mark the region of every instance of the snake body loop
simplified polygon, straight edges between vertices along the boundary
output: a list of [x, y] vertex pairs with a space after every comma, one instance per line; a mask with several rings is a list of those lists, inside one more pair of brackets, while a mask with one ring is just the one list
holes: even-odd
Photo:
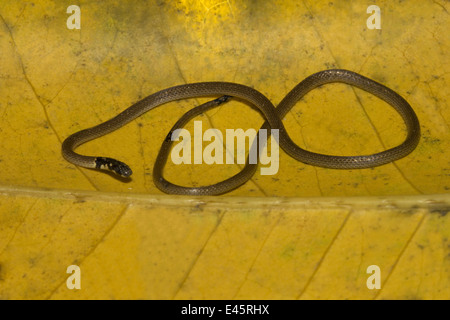
[[[408, 102], [394, 91], [379, 83], [351, 71], [339, 69], [332, 69], [319, 72], [307, 77], [290, 91], [276, 108], [265, 96], [255, 89], [239, 84], [227, 82], [202, 82], [175, 86], [155, 93], [134, 104], [113, 118], [94, 127], [77, 132], [68, 137], [62, 144], [62, 154], [66, 160], [76, 165], [89, 168], [110, 170], [121, 176], [127, 177], [131, 175], [132, 171], [125, 163], [110, 158], [86, 156], [74, 152], [75, 148], [86, 142], [107, 134], [123, 126], [148, 111], [163, 104], [176, 100], [199, 97], [212, 96], [225, 96], [202, 105], [191, 110], [178, 120], [171, 132], [175, 129], [181, 127], [191, 118], [226, 101], [228, 96], [239, 98], [248, 102], [258, 108], [266, 120], [261, 129], [279, 129], [279, 143], [283, 150], [294, 158], [304, 163], [317, 166], [339, 169], [347, 169], [366, 168], [378, 166], [397, 160], [405, 156], [415, 149], [420, 139], [420, 126], [416, 115]], [[342, 82], [359, 88], [373, 94], [391, 105], [401, 116], [406, 126], [407, 136], [403, 143], [393, 148], [375, 154], [356, 156], [338, 156], [319, 154], [302, 149], [291, 140], [281, 120], [297, 102], [307, 93], [317, 87], [330, 82]], [[198, 187], [187, 187], [175, 185], [164, 179], [162, 172], [172, 144], [171, 139], [166, 139], [163, 143], [154, 166], [153, 179], [157, 187], [164, 192], [173, 194], [212, 195], [223, 194], [236, 188], [250, 179], [256, 170], [256, 164], [250, 164], [248, 160], [243, 170], [234, 176], [216, 184]]]

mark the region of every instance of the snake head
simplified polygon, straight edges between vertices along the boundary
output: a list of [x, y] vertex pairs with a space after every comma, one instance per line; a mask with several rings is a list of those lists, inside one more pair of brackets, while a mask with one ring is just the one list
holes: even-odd
[[124, 177], [128, 177], [131, 176], [132, 172], [131, 168], [126, 164], [120, 161], [111, 158], [101, 157], [97, 157], [95, 161], [96, 165], [96, 169], [100, 169], [109, 170], [120, 176]]

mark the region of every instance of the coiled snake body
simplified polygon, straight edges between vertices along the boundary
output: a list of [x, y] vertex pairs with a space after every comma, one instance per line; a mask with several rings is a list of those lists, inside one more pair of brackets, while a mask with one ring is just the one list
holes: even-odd
[[[304, 163], [317, 166], [339, 169], [351, 169], [375, 167], [397, 160], [405, 156], [415, 149], [420, 139], [420, 128], [418, 119], [408, 102], [394, 91], [379, 83], [351, 71], [339, 69], [332, 69], [316, 73], [306, 78], [291, 90], [280, 103], [277, 108], [260, 92], [244, 85], [227, 82], [202, 82], [175, 86], [155, 93], [137, 102], [113, 118], [94, 127], [77, 132], [68, 137], [62, 144], [62, 154], [66, 160], [76, 165], [88, 168], [109, 170], [124, 177], [129, 177], [132, 173], [131, 169], [124, 163], [111, 158], [86, 156], [74, 152], [75, 148], [84, 143], [107, 134], [123, 126], [148, 111], [163, 104], [176, 100], [199, 97], [212, 96], [223, 96], [193, 109], [180, 118], [170, 132], [181, 127], [191, 118], [228, 100], [229, 97], [236, 97], [245, 100], [259, 109], [266, 120], [261, 129], [279, 129], [279, 144], [285, 152], [294, 158]], [[407, 132], [406, 140], [397, 146], [375, 154], [358, 156], [335, 156], [316, 153], [302, 149], [291, 140], [281, 120], [289, 111], [306, 93], [319, 86], [330, 82], [342, 82], [362, 89], [382, 99], [392, 106], [401, 116], [406, 126]], [[232, 177], [213, 185], [197, 187], [187, 187], [175, 185], [164, 179], [162, 172], [172, 144], [170, 133], [163, 143], [155, 163], [153, 173], [153, 181], [159, 189], [167, 193], [176, 194], [205, 195], [223, 194], [238, 187], [250, 179], [256, 170], [257, 164], [250, 164], [248, 160], [242, 171]]]

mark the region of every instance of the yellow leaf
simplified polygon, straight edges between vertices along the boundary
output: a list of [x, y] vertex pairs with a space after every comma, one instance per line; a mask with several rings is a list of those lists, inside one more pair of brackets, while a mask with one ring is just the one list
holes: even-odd
[[[368, 29], [367, 4], [344, 1], [132, 1], [93, 2], [80, 5], [80, 29], [67, 28], [72, 15], [62, 3], [43, 0], [31, 2], [4, 0], [0, 6], [0, 299], [450, 299], [450, 162], [450, 132], [448, 38], [449, 6], [444, 0], [418, 5], [412, 2], [379, 2], [381, 29]], [[170, 128], [183, 113], [209, 98], [189, 99], [160, 106], [114, 132], [77, 148], [81, 154], [114, 157], [129, 164], [135, 173], [127, 184], [105, 173], [73, 166], [61, 157], [61, 144], [70, 134], [106, 121], [143, 97], [175, 85], [204, 81], [230, 81], [252, 86], [277, 104], [293, 87], [310, 74], [329, 68], [347, 68], [387, 85], [405, 98], [417, 113], [422, 129], [420, 144], [410, 155], [393, 163], [374, 168], [358, 170], [332, 170], [299, 163], [280, 150], [279, 169], [275, 175], [260, 175], [260, 167], [251, 181], [221, 197], [166, 196], [153, 185], [152, 170], [156, 155]], [[284, 123], [292, 139], [302, 147], [315, 152], [342, 155], [371, 154], [400, 144], [407, 133], [399, 115], [387, 104], [365, 92], [342, 84], [329, 84], [309, 93], [285, 116]], [[236, 99], [196, 118], [205, 129], [258, 129], [265, 120], [254, 108]], [[209, 165], [175, 165], [169, 161], [164, 172], [168, 180], [188, 186], [208, 184], [228, 178], [242, 168], [237, 164]], [[369, 289], [367, 283], [372, 265], [379, 266], [380, 289]], [[68, 279], [81, 282], [81, 289], [69, 289]], [[67, 271], [69, 266], [79, 266], [79, 275]], [[193, 132], [193, 120], [185, 128]]]

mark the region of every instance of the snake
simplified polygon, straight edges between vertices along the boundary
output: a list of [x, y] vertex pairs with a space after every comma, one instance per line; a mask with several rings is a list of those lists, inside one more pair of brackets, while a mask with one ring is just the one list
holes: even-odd
[[[248, 159], [242, 170], [233, 176], [222, 181], [210, 185], [190, 187], [173, 184], [164, 178], [163, 171], [173, 142], [171, 137], [174, 130], [181, 127], [194, 117], [206, 111], [219, 106], [233, 98], [241, 100], [257, 108], [266, 120], [260, 129], [278, 129], [278, 145], [290, 156], [299, 161], [308, 165], [336, 169], [355, 169], [370, 168], [383, 165], [397, 160], [404, 157], [412, 152], [418, 144], [420, 139], [420, 126], [418, 118], [410, 104], [399, 94], [382, 84], [355, 72], [343, 69], [329, 69], [312, 74], [296, 85], [282, 100], [277, 107], [264, 95], [255, 89], [245, 85], [232, 82], [199, 82], [179, 85], [158, 91], [140, 100], [109, 120], [87, 129], [76, 132], [65, 139], [62, 144], [62, 156], [69, 162], [78, 166], [93, 169], [110, 171], [119, 176], [129, 178], [132, 174], [132, 169], [122, 161], [107, 157], [82, 155], [73, 151], [80, 145], [110, 133], [122, 127], [147, 112], [157, 107], [173, 101], [192, 98], [220, 96], [218, 98], [191, 109], [178, 120], [164, 140], [156, 159], [153, 170], [153, 181], [157, 188], [166, 193], [180, 195], [218, 195], [226, 193], [237, 188], [253, 177], [257, 167], [257, 163], [250, 163]], [[388, 103], [401, 117], [406, 127], [406, 137], [402, 143], [389, 149], [376, 153], [367, 155], [347, 156], [330, 155], [312, 152], [302, 148], [292, 141], [282, 121], [284, 117], [290, 110], [305, 94], [322, 85], [336, 82], [347, 84], [363, 90], [375, 96]], [[260, 130], [254, 140], [257, 141]]]

